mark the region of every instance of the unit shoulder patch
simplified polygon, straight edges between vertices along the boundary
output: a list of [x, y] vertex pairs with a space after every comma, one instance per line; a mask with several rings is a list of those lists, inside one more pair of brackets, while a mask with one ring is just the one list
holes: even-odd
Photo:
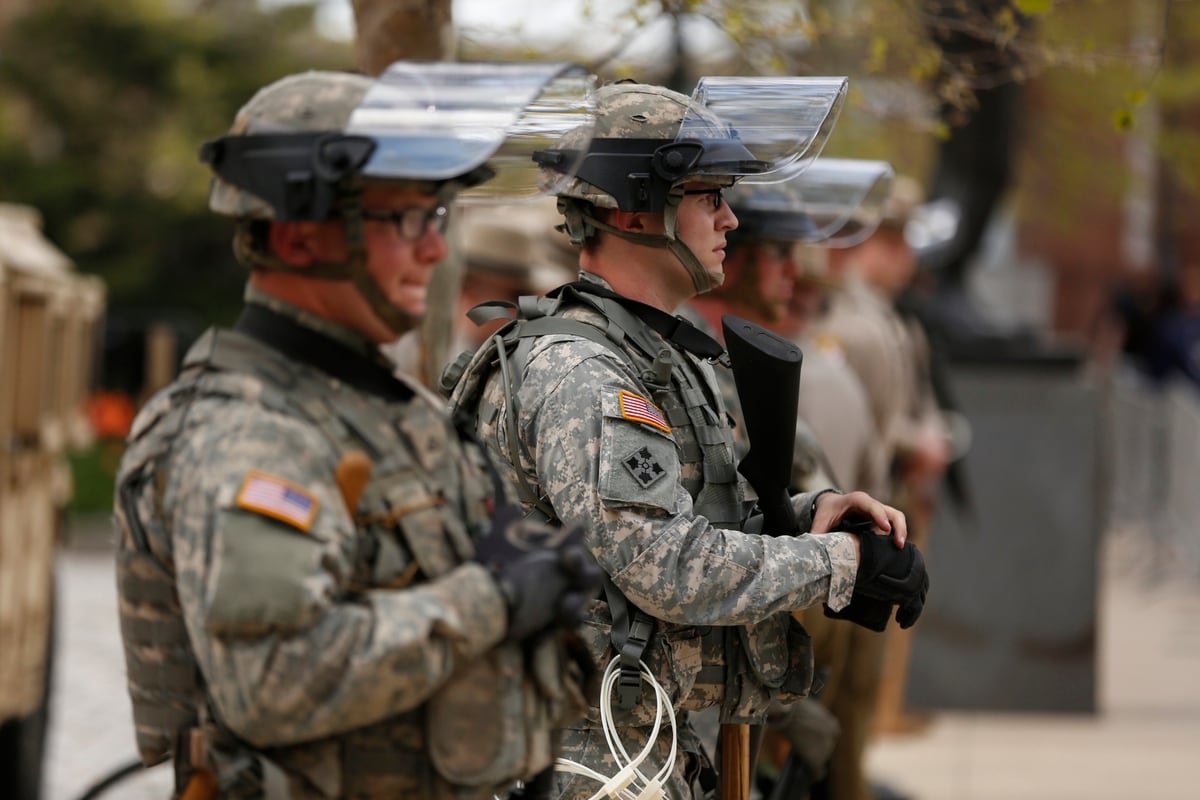
[[252, 471], [246, 477], [237, 495], [236, 504], [240, 508], [278, 520], [306, 533], [310, 530], [319, 506], [319, 499], [306, 489], [283, 478], [260, 471]]
[[640, 486], [644, 489], [648, 488], [665, 475], [666, 471], [648, 447], [641, 447], [622, 459], [622, 464]]

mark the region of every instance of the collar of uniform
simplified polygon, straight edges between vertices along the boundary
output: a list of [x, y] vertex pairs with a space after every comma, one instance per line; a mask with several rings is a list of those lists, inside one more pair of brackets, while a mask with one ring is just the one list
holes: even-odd
[[370, 359], [375, 359], [379, 347], [360, 334], [345, 327], [303, 309], [247, 284], [244, 295], [244, 300], [247, 305], [261, 306], [323, 336], [336, 341], [343, 346]]
[[564, 290], [595, 294], [615, 301], [670, 343], [700, 358], [708, 360], [719, 360], [725, 357], [724, 349], [717, 340], [697, 328], [688, 320], [681, 316], [673, 316], [659, 309], [616, 293], [603, 278], [581, 270], [579, 281], [559, 287], [546, 295], [555, 298]]
[[607, 289], [612, 290], [612, 286], [603, 278], [595, 274], [581, 270], [578, 275], [579, 281], [587, 283], [593, 283]]
[[275, 350], [295, 362], [308, 365], [343, 383], [359, 390], [388, 400], [406, 402], [414, 396], [413, 390], [395, 376], [391, 366], [373, 344], [366, 352], [348, 346], [343, 340], [329, 336], [325, 331], [305, 325], [296, 317], [283, 312], [273, 305], [247, 302], [233, 330], [250, 337]]

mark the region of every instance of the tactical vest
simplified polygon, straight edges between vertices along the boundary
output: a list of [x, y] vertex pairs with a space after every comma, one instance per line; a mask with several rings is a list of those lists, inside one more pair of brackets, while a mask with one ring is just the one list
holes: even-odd
[[[645, 360], [639, 376], [666, 417], [679, 450], [683, 485], [692, 497], [695, 513], [706, 517], [717, 526], [740, 528], [748, 510], [732, 457], [733, 445], [723, 400], [717, 390], [679, 350], [666, 344], [618, 301], [567, 286], [556, 298], [521, 297], [516, 305], [490, 302], [477, 307], [470, 316], [480, 322], [515, 309], [517, 318], [500, 330], [479, 353], [464, 353], [442, 373], [441, 388], [448, 397], [454, 391], [456, 408], [473, 413], [480, 401], [486, 379], [502, 361], [510, 377], [505, 389], [511, 425], [518, 415], [516, 391], [522, 380], [521, 370], [537, 337], [558, 334], [574, 335], [605, 345], [627, 363], [634, 358], [622, 345], [628, 341]], [[583, 304], [602, 314], [609, 324], [604, 331], [583, 321], [562, 317], [560, 313], [575, 304]], [[523, 499], [553, 517], [538, 497], [526, 496], [526, 486], [519, 486]], [[471, 385], [455, 389], [464, 377]]]
[[[461, 446], [457, 432], [431, 399], [415, 387], [413, 401], [381, 413], [383, 405], [285, 357], [242, 333], [211, 330], [191, 351], [179, 380], [149, 403], [132, 433], [118, 488], [117, 516], [122, 532], [118, 558], [121, 623], [138, 744], [143, 761], [150, 765], [182, 752], [181, 735], [198, 724], [210, 732], [216, 750], [234, 764], [248, 750], [222, 725], [205, 699], [204, 685], [188, 640], [175, 587], [171, 537], [161, 510], [173, 440], [187, 423], [186, 415], [195, 398], [234, 397], [306, 421], [323, 433], [335, 453], [365, 452], [374, 467], [355, 512], [359, 535], [353, 582], [358, 589], [399, 588], [444, 574], [474, 555], [474, 538], [487, 527], [496, 489], [488, 478], [473, 485], [457, 476], [465, 458], [486, 475], [481, 452]], [[552, 761], [549, 730], [568, 702], [561, 696], [530, 705], [531, 690], [525, 658], [540, 658], [550, 674], [555, 674], [554, 652], [529, 655], [515, 645], [498, 647], [465, 669], [424, 706], [336, 738], [254, 754], [261, 761], [314, 780], [308, 768], [334, 745], [339, 768], [338, 784], [321, 789], [342, 796], [456, 796], [455, 783], [471, 787], [500, 787], [537, 772]], [[262, 382], [251, 397], [243, 388], [247, 374]], [[463, 725], [469, 726], [470, 752], [463, 751]], [[438, 446], [411, 446], [438, 437]]]
[[[470, 318], [480, 323], [515, 311], [516, 316], [474, 354], [464, 353], [443, 372], [440, 387], [456, 411], [483, 418], [496, 410], [482, 407], [484, 388], [490, 375], [498, 369], [504, 377], [508, 459], [516, 469], [519, 498], [549, 522], [559, 522], [554, 511], [522, 474], [517, 446], [518, 391], [536, 336], [573, 335], [601, 344], [639, 370], [641, 381], [669, 421], [679, 454], [682, 484], [693, 498], [694, 515], [706, 517], [716, 527], [741, 529], [752, 505], [745, 500], [733, 458], [734, 446], [722, 396], [693, 363], [615, 298], [597, 295], [594, 287], [572, 283], [550, 298], [521, 297], [516, 305], [497, 301], [474, 308]], [[803, 697], [811, 681], [811, 650], [808, 635], [788, 614], [755, 625], [725, 628], [658, 623], [627, 600], [610, 579], [605, 581], [605, 599], [612, 622], [609, 642], [623, 664], [616, 689], [618, 725], [649, 725], [653, 712], [643, 706], [638, 661], [643, 658], [668, 689], [679, 691], [681, 708], [695, 710], [721, 702], [723, 722], [759, 721], [773, 697]], [[583, 305], [601, 314], [607, 323], [605, 329], [561, 314], [575, 305]], [[658, 649], [651, 647], [651, 636], [665, 636], [668, 645]], [[602, 642], [591, 642], [593, 652], [603, 652]], [[675, 680], [662, 681], [665, 671]]]

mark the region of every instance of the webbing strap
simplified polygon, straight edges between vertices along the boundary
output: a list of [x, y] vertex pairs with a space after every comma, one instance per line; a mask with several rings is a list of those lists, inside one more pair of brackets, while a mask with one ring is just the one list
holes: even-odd
[[624, 710], [631, 709], [641, 701], [642, 683], [640, 671], [640, 662], [654, 630], [654, 619], [630, 603], [609, 577], [605, 575], [603, 589], [612, 619], [610, 640], [619, 657], [619, 671], [617, 685], [617, 706]]
[[557, 515], [549, 504], [535, 492], [522, 468], [518, 450], [519, 440], [515, 387], [513, 383], [506, 350], [503, 339], [498, 334], [492, 337], [504, 386], [512, 388], [511, 395], [508, 400], [505, 421], [510, 462], [517, 477], [517, 488], [520, 499], [551, 519], [556, 519]]

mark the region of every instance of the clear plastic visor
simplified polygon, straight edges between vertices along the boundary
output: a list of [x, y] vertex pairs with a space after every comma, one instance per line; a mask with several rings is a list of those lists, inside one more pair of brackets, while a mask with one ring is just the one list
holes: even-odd
[[739, 183], [726, 196], [740, 220], [761, 231], [761, 237], [808, 244], [820, 243], [832, 247], [848, 247], [861, 241], [873, 233], [880, 223], [884, 204], [890, 193], [894, 175], [893, 167], [887, 162], [869, 160], [818, 158], [804, 171], [786, 183], [762, 184]]
[[564, 164], [560, 183], [550, 185], [532, 157], [533, 152], [551, 147], [566, 131], [586, 146], [595, 124], [594, 77], [579, 65], [566, 63], [422, 63], [396, 62], [379, 77], [350, 118], [346, 133], [373, 137], [377, 147], [362, 172], [367, 178], [442, 181], [457, 179], [486, 166], [495, 175], [489, 181], [461, 192], [459, 199], [523, 200], [554, 192], [572, 176], [579, 163]]
[[819, 241], [830, 247], [851, 247], [872, 235], [881, 223], [884, 205], [890, 194], [895, 172], [888, 162], [871, 160], [819, 158], [793, 180], [801, 200], [800, 212], [810, 219], [819, 238], [808, 241]]
[[[825, 144], [844, 103], [847, 85], [846, 77], [756, 77], [710, 76], [700, 79], [691, 98], [691, 106], [682, 123], [677, 140], [691, 139], [714, 143], [714, 147], [708, 147], [696, 170], [700, 174], [743, 176], [750, 182], [773, 182], [793, 177], [800, 168], [794, 166], [815, 159]], [[781, 177], [771, 177], [790, 167], [793, 171]]]

